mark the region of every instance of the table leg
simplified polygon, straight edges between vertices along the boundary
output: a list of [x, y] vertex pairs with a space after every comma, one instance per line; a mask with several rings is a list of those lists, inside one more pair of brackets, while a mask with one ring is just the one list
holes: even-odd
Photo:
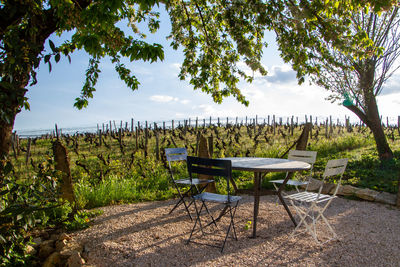
[[261, 173], [254, 172], [254, 204], [253, 223], [253, 231], [252, 238], [256, 238], [257, 219], [258, 215], [259, 207], [260, 191], [261, 185]]

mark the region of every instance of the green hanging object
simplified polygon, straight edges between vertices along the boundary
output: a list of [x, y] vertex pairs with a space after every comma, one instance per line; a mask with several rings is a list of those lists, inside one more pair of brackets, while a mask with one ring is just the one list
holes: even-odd
[[352, 100], [352, 99], [346, 91], [343, 95], [345, 99], [342, 104], [345, 106], [353, 106], [354, 104]]

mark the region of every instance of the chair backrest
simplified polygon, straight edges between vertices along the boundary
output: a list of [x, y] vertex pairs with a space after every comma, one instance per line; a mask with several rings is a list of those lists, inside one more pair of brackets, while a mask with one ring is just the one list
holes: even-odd
[[[288, 154], [288, 159], [291, 160], [295, 160], [305, 162], [310, 164], [311, 166], [307, 173], [308, 173], [307, 177], [303, 177], [302, 180], [309, 179], [313, 174], [313, 168], [315, 161], [316, 163], [317, 151], [294, 150], [290, 150]], [[308, 188], [308, 183], [305, 189], [307, 192]]]
[[291, 160], [295, 160], [304, 162], [309, 163], [313, 168], [313, 165], [316, 161], [317, 152], [315, 151], [296, 150], [290, 150], [288, 155], [288, 159]]
[[187, 157], [187, 152], [186, 148], [165, 148], [165, 150], [166, 158], [169, 163], [175, 161], [185, 161]]
[[[348, 162], [348, 158], [345, 158], [341, 159], [329, 160], [326, 165], [325, 170], [322, 176], [323, 178], [322, 182], [324, 183], [327, 177], [339, 176], [339, 179], [337, 182], [336, 188], [333, 195], [335, 196], [341, 184], [342, 177], [345, 171]], [[319, 191], [320, 193], [322, 189], [322, 185]]]
[[171, 162], [184, 161], [186, 161], [187, 156], [187, 152], [186, 148], [165, 148], [166, 159], [167, 159], [169, 167], [170, 174], [173, 182], [175, 183], [175, 179], [173, 170], [171, 164]]
[[345, 158], [341, 159], [329, 160], [326, 165], [325, 170], [323, 174], [323, 178], [331, 177], [333, 176], [340, 175], [340, 177], [342, 176], [346, 168], [348, 162], [348, 158]]
[[226, 178], [227, 187], [227, 191], [228, 197], [230, 194], [230, 181], [232, 173], [232, 164], [230, 160], [216, 159], [203, 158], [197, 157], [187, 156], [187, 162], [188, 172], [191, 179], [193, 174], [200, 174], [212, 176], [217, 176]]

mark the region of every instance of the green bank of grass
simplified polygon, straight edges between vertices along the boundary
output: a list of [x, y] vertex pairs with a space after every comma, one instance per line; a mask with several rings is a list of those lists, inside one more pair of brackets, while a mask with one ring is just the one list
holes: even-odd
[[[132, 170], [134, 171], [123, 170], [119, 175], [115, 174], [109, 175], [98, 181], [89, 180], [83, 173], [80, 180], [75, 183], [75, 189], [77, 201], [80, 208], [92, 208], [115, 204], [129, 203], [143, 201], [164, 200], [173, 197], [176, 192], [171, 184], [169, 174], [166, 168], [160, 163], [151, 158], [145, 159], [139, 152], [135, 158], [135, 162], [139, 167]], [[183, 164], [179, 164], [178, 172], [183, 173], [184, 168]]]
[[170, 198], [175, 194], [168, 186], [160, 185], [144, 186], [134, 178], [123, 178], [115, 176], [110, 176], [95, 185], [82, 182], [75, 185], [75, 189], [77, 201], [80, 208], [86, 208], [90, 209], [92, 208], [116, 204], [130, 203], [134, 202], [145, 201], [162, 200]]
[[394, 152], [394, 156], [393, 160], [384, 162], [380, 161], [376, 150], [376, 146], [373, 138], [371, 134], [366, 134], [360, 135], [356, 133], [337, 138], [334, 140], [322, 140], [311, 144], [309, 148], [318, 152], [317, 161], [315, 165], [315, 172], [317, 176], [322, 174], [325, 164], [329, 159], [342, 158], [348, 158], [349, 160], [342, 182], [344, 184], [348, 184], [362, 188], [368, 188], [379, 191], [383, 191], [391, 193], [397, 193], [398, 187], [398, 183], [400, 172], [400, 148], [398, 140], [389, 140], [390, 146]]

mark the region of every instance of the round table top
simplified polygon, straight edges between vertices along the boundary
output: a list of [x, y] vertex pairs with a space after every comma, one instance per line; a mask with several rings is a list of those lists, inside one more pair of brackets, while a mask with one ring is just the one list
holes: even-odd
[[220, 159], [224, 159], [231, 160], [232, 164], [232, 169], [236, 170], [258, 172], [290, 172], [307, 170], [311, 168], [311, 165], [305, 162], [285, 159], [273, 158], [244, 157], [229, 157]]

